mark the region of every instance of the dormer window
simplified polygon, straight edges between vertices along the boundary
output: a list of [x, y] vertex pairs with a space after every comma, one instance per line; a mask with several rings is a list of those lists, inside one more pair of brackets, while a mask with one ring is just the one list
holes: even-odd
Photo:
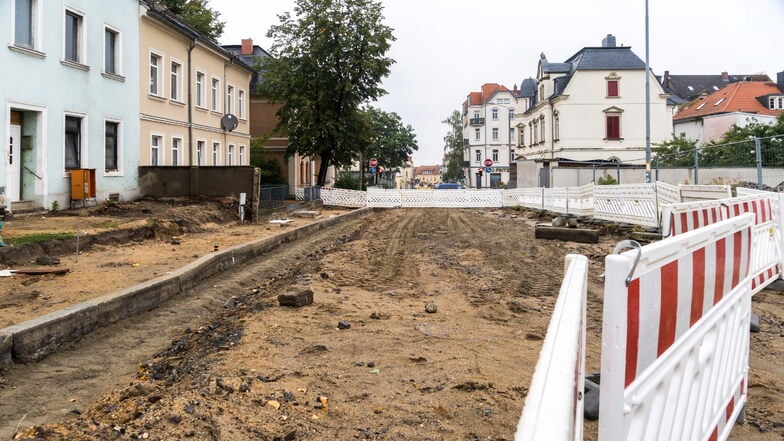
[[772, 96], [770, 97], [769, 98], [769, 109], [774, 110], [780, 110], [784, 109], [784, 96]]

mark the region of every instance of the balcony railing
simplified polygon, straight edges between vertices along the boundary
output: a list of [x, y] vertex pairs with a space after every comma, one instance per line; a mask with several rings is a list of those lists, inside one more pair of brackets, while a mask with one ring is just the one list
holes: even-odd
[[485, 118], [471, 118], [470, 121], [470, 125], [484, 125], [485, 121]]

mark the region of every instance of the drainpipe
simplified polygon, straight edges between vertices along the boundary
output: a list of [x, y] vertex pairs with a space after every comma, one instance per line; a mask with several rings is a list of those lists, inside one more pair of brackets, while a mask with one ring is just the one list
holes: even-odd
[[188, 54], [188, 139], [189, 143], [188, 156], [188, 162], [189, 166], [193, 166], [193, 139], [192, 135], [193, 121], [192, 123], [193, 115], [192, 86], [192, 52], [196, 44], [196, 40], [192, 39], [189, 45]]

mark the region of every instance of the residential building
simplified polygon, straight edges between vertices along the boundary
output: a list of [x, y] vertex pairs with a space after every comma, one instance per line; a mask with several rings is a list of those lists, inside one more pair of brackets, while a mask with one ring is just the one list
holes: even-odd
[[[290, 157], [287, 152], [289, 139], [285, 133], [279, 133], [276, 129], [279, 119], [276, 114], [283, 104], [273, 102], [258, 92], [257, 87], [260, 80], [259, 73], [256, 69], [260, 60], [271, 56], [268, 52], [259, 46], [254, 44], [252, 39], [242, 39], [241, 45], [224, 45], [223, 48], [237, 57], [248, 65], [255, 68], [250, 83], [250, 134], [252, 138], [260, 140], [263, 155], [274, 160], [280, 168], [282, 177], [289, 187], [289, 194], [294, 196], [296, 187], [304, 187], [314, 185], [316, 181], [321, 160], [295, 153]], [[327, 176], [327, 183], [334, 183], [336, 174], [334, 167], [330, 167]]]
[[98, 200], [114, 196], [124, 199], [138, 197], [138, 151], [139, 116], [138, 43], [139, 39], [138, 0], [119, 0], [108, 2], [85, 0], [15, 0], [0, 2], [0, 32], [8, 43], [0, 51], [0, 60], [4, 81], [0, 82], [0, 139], [7, 140], [0, 145], [3, 159], [0, 163], [0, 204], [7, 204], [11, 210], [23, 207], [46, 208], [68, 208], [71, 198], [70, 171], [76, 169], [95, 169], [95, 192]]
[[[615, 36], [607, 35], [600, 47], [584, 47], [562, 63], [550, 63], [543, 53], [538, 63], [535, 90], [524, 92], [530, 104], [517, 121], [521, 146], [517, 150], [518, 158], [536, 162], [538, 170], [545, 169], [561, 160], [578, 161], [612, 161], [644, 163], [646, 146], [646, 115], [645, 82], [648, 74], [650, 82], [650, 143], [663, 142], [671, 137], [674, 103], [668, 102], [668, 96], [651, 72], [646, 72], [645, 63], [627, 46], [617, 46]], [[540, 185], [549, 185], [548, 172], [539, 172]], [[526, 164], [526, 173], [532, 173], [533, 168]], [[530, 80], [525, 88], [530, 89]]]
[[140, 165], [153, 166], [233, 166], [250, 165], [249, 88], [253, 69], [185, 23], [179, 18], [156, 3], [142, 1], [137, 16], [140, 22], [140, 42], [136, 56], [142, 61], [137, 69], [142, 80], [138, 93], [140, 97]]
[[426, 165], [422, 166], [414, 167], [414, 178], [415, 186], [432, 188], [441, 181], [441, 168], [437, 165]]
[[784, 112], [784, 71], [777, 74], [777, 83], [769, 82], [746, 81], [732, 83], [702, 98], [696, 99], [682, 106], [682, 110], [673, 117], [674, 135], [690, 140], [696, 141], [698, 146], [708, 142], [719, 140], [734, 125], [744, 127], [752, 122], [761, 124], [774, 123], [779, 115]]
[[[496, 83], [485, 83], [479, 92], [470, 92], [463, 104], [463, 112], [464, 164], [468, 187], [485, 187], [496, 188], [510, 182], [510, 166], [515, 160], [517, 114], [525, 110], [528, 103], [527, 99], [519, 99], [517, 90], [510, 90], [504, 86]], [[488, 160], [493, 162], [489, 167], [484, 164]]]
[[660, 79], [660, 83], [665, 91], [671, 95], [670, 98], [677, 104], [681, 104], [689, 102], [695, 99], [709, 95], [721, 89], [730, 84], [742, 81], [768, 82], [772, 80], [766, 74], [728, 74], [728, 72], [723, 72], [718, 75], [672, 75], [668, 69]]

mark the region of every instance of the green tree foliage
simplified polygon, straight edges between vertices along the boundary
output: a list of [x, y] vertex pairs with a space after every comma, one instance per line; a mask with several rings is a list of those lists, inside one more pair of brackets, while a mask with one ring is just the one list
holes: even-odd
[[262, 80], [259, 86], [259, 92], [273, 101], [283, 104], [277, 114], [280, 120], [278, 130], [287, 133], [289, 138], [289, 154], [298, 153], [309, 156], [318, 156], [321, 160], [318, 176], [318, 184], [323, 186], [329, 166], [347, 166], [356, 160], [368, 136], [369, 122], [361, 108], [363, 104], [378, 98], [386, 93], [380, 86], [382, 79], [388, 76], [393, 60], [386, 55], [394, 38], [390, 27], [384, 24], [381, 3], [370, 0], [296, 0], [295, 18], [289, 12], [280, 16], [280, 24], [273, 26], [267, 34], [274, 42], [271, 48], [273, 57], [262, 59], [259, 66]]
[[454, 110], [446, 119], [441, 122], [449, 127], [447, 133], [444, 137], [444, 151], [446, 162], [446, 170], [442, 178], [445, 181], [454, 181], [460, 179], [464, 179], [464, 172], [462, 164], [464, 159], [463, 154], [463, 145], [462, 118], [459, 110]]
[[251, 139], [250, 165], [260, 169], [260, 180], [263, 185], [272, 184], [286, 184], [281, 171], [280, 164], [274, 159], [269, 157], [263, 146], [264, 139], [260, 138]]
[[675, 166], [673, 167], [694, 166], [694, 151], [696, 148], [696, 141], [692, 141], [679, 137], [673, 137], [673, 139], [660, 143], [655, 144], [653, 149], [656, 154], [653, 164], [662, 167]]
[[367, 119], [369, 128], [367, 144], [362, 153], [363, 158], [369, 158], [374, 157], [378, 159], [379, 164], [388, 170], [404, 165], [409, 157], [418, 147], [414, 130], [410, 125], [404, 125], [399, 115], [393, 112], [388, 112], [372, 107], [366, 107], [364, 112]]
[[773, 124], [761, 124], [753, 117], [744, 128], [734, 124], [718, 141], [708, 143], [702, 150], [700, 156], [700, 165], [731, 166], [747, 166], [756, 164], [755, 143], [755, 138], [761, 138], [762, 166], [784, 166], [784, 114], [780, 114]]
[[220, 37], [223, 33], [225, 22], [219, 21], [220, 12], [211, 9], [208, 4], [208, 0], [158, 0], [159, 3], [178, 16], [189, 25], [203, 34], [212, 40], [217, 42]]
[[355, 176], [349, 171], [342, 171], [338, 176], [334, 185], [335, 188], [349, 189], [354, 190], [360, 190], [360, 179]]

